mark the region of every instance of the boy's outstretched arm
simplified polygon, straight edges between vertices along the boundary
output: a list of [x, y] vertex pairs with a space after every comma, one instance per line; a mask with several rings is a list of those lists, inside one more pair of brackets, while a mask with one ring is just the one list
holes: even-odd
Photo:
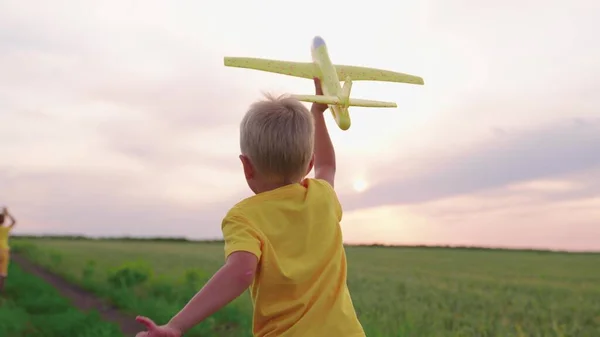
[[258, 258], [254, 254], [242, 251], [238, 251], [231, 254], [224, 265], [188, 303], [181, 311], [177, 314], [164, 326], [158, 326], [148, 318], [138, 316], [137, 321], [147, 326], [148, 331], [140, 333], [136, 336], [179, 337], [189, 330], [238, 297], [247, 290], [253, 281], [258, 262]]
[[[311, 109], [315, 122], [314, 162], [315, 178], [324, 180], [330, 183], [333, 188], [334, 185], [335, 176], [336, 170], [336, 161], [334, 148], [329, 135], [323, 114], [329, 107], [325, 104], [313, 103]], [[323, 95], [321, 87], [321, 83], [319, 79], [315, 77], [314, 81], [315, 85], [316, 95]]]

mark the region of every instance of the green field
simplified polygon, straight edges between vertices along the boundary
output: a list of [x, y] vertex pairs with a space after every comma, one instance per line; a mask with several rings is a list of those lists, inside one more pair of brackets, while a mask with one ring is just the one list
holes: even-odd
[[62, 337], [67, 336], [90, 337], [119, 337], [123, 336], [116, 325], [102, 321], [98, 313], [94, 312], [88, 314], [83, 313], [72, 307], [66, 299], [62, 298], [56, 290], [39, 278], [24, 272], [13, 263], [9, 268], [10, 277], [6, 285], [5, 293], [0, 299], [0, 337], [23, 337], [27, 336], [46, 337]]
[[[524, 251], [467, 249], [392, 247], [348, 247], [349, 285], [357, 311], [369, 337], [414, 336], [570, 336], [585, 337], [600, 336], [600, 254], [578, 254]], [[106, 298], [110, 298], [116, 305], [133, 313], [146, 315], [165, 323], [223, 263], [223, 243], [93, 240], [15, 239], [12, 244], [16, 251]], [[189, 336], [251, 336], [251, 308], [249, 298], [245, 295], [196, 328]]]

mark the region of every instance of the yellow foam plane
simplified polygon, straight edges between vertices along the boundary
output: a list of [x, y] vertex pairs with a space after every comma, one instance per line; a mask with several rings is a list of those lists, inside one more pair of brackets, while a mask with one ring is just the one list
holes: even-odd
[[[224, 57], [224, 66], [253, 69], [309, 79], [317, 78], [321, 80], [323, 95], [292, 95], [297, 99], [301, 101], [327, 104], [329, 107], [338, 126], [343, 130], [348, 130], [351, 124], [348, 108], [349, 106], [370, 107], [382, 108], [386, 107], [393, 108], [397, 107], [396, 103], [379, 101], [349, 98], [353, 81], [367, 80], [405, 83], [423, 85], [424, 81], [421, 77], [390, 71], [364, 67], [341, 65], [333, 65], [329, 57], [326, 45], [323, 39], [317, 35], [313, 40], [311, 51], [313, 62], [305, 63], [241, 57]], [[344, 79], [344, 85], [340, 86], [340, 79]]]

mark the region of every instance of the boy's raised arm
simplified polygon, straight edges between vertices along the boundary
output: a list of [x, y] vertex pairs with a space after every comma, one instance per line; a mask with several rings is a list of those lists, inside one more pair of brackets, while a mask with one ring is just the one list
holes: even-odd
[[[336, 161], [334, 148], [329, 135], [323, 114], [329, 107], [325, 104], [313, 103], [311, 109], [315, 122], [314, 162], [315, 178], [324, 180], [330, 183], [333, 188], [334, 185], [336, 166]], [[314, 81], [315, 85], [316, 95], [323, 95], [319, 78], [315, 78]]]
[[16, 224], [16, 219], [7, 211], [6, 210], [6, 214], [8, 218], [9, 218], [11, 222], [8, 226], [9, 228], [13, 228]]
[[8, 207], [3, 207], [2, 212], [3, 215], [11, 221], [11, 222], [8, 226], [9, 228], [13, 228], [16, 224], [16, 221], [14, 217], [10, 213], [7, 208]]

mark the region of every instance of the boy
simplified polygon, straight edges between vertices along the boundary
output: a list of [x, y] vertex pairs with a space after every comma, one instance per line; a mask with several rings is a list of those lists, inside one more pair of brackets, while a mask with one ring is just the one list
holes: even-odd
[[[16, 222], [14, 218], [8, 211], [6, 207], [3, 207], [0, 216], [0, 292], [2, 292], [4, 287], [5, 280], [7, 276], [8, 272], [8, 267], [10, 255], [8, 241], [10, 231], [14, 228]], [[11, 221], [9, 225], [5, 225], [5, 221], [7, 218]]]
[[[323, 117], [327, 105], [313, 104], [310, 112], [297, 100], [290, 98], [270, 99], [252, 105], [242, 121], [240, 129], [241, 160], [248, 185], [255, 195], [240, 202], [229, 211], [222, 223], [225, 246], [226, 263], [185, 307], [165, 325], [158, 326], [148, 318], [138, 316], [137, 320], [146, 326], [147, 331], [138, 333], [136, 337], [178, 337], [235, 299], [251, 286], [251, 295], [254, 309], [253, 322], [253, 336], [260, 337], [365, 337], [363, 329], [357, 318], [346, 283], [346, 261], [340, 225], [342, 210], [333, 188], [336, 167], [334, 150]], [[303, 179], [315, 165], [315, 179]], [[322, 95], [319, 79], [315, 79], [316, 94]]]

